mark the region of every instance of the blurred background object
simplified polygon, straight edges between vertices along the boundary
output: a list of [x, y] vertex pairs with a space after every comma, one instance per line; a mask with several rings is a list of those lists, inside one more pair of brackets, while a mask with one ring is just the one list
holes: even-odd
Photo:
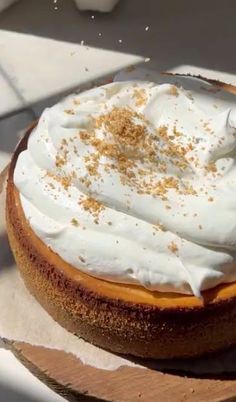
[[4, 10], [4, 9], [8, 7], [17, 1], [19, 0], [0, 0], [0, 12]]
[[92, 10], [102, 12], [110, 12], [118, 2], [120, 0], [74, 0], [76, 4], [80, 10]]
[[[90, 10], [102, 12], [108, 12], [112, 11], [112, 10], [118, 2], [120, 0], [74, 0], [75, 3], [80, 10]], [[0, 12], [11, 5], [15, 2], [20, 0], [0, 0]], [[58, 0], [53, 0], [55, 10], [56, 8], [57, 10], [58, 5], [57, 7]]]

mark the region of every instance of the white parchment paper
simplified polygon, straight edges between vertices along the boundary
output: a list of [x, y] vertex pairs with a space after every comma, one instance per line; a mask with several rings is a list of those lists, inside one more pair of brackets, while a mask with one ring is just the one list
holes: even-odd
[[158, 370], [179, 370], [196, 374], [205, 374], [236, 373], [236, 349], [224, 352], [215, 356], [198, 359], [191, 359], [183, 361], [145, 361], [141, 359], [135, 359], [123, 357], [101, 349], [90, 344], [68, 332], [53, 320], [27, 291], [16, 267], [8, 244], [5, 228], [4, 210], [5, 208], [5, 191], [4, 186], [1, 192], [1, 182], [3, 175], [0, 178], [0, 285], [0, 338], [27, 342], [33, 345], [39, 345], [71, 353], [77, 357], [85, 364], [98, 368], [108, 370], [115, 370], [121, 366], [137, 366], [144, 369], [148, 367]]

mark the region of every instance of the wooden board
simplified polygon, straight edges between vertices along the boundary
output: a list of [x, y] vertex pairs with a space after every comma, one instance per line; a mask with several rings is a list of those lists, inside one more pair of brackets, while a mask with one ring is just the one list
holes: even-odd
[[83, 365], [81, 361], [70, 354], [60, 351], [33, 346], [22, 342], [14, 342], [9, 345], [15, 354], [39, 379], [45, 382], [50, 387], [71, 401], [92, 401], [135, 402], [133, 401], [148, 402], [156, 401], [165, 402], [217, 402], [231, 402], [236, 401], [236, 375], [214, 378], [193, 378], [176, 374], [163, 373], [149, 369], [133, 368], [125, 366], [113, 371], [100, 370], [90, 366]]

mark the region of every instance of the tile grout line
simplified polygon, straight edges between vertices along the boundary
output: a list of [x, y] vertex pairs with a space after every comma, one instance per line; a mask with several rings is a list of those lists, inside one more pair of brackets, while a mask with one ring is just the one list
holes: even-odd
[[6, 80], [8, 84], [13, 91], [17, 97], [21, 102], [25, 106], [26, 106], [26, 102], [24, 98], [20, 93], [13, 83], [10, 77], [0, 63], [0, 72], [5, 80]]
[[12, 116], [21, 112], [25, 111], [29, 113], [33, 119], [37, 119], [37, 117], [33, 109], [30, 105], [28, 105], [25, 99], [21, 94], [17, 88], [13, 83], [10, 77], [3, 67], [2, 66], [0, 62], [0, 72], [8, 84], [9, 86], [17, 97], [20, 102], [21, 102], [22, 105], [23, 106], [15, 111], [14, 111], [7, 113], [1, 117], [1, 120]]
[[0, 116], [0, 121], [10, 118], [18, 114], [23, 113], [28, 113], [32, 118], [32, 115], [34, 119], [35, 119], [39, 118], [37, 116], [34, 112], [32, 108], [25, 106], [27, 107], [18, 108], [18, 109], [7, 112]]

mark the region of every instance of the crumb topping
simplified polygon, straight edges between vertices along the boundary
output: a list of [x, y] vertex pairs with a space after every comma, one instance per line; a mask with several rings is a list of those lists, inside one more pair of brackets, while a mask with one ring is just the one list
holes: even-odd
[[78, 227], [79, 225], [79, 223], [77, 219], [73, 218], [72, 217], [71, 223], [72, 225]]
[[177, 245], [173, 240], [168, 246], [168, 248], [172, 253], [176, 253], [180, 250], [179, 249]]
[[135, 99], [135, 106], [138, 107], [145, 105], [145, 104], [147, 101], [147, 94], [145, 89], [138, 88], [140, 89], [134, 89], [132, 97], [133, 98]]
[[174, 85], [171, 85], [169, 92], [169, 94], [175, 96], [179, 96], [178, 88]]
[[[114, 107], [111, 111], [106, 114], [99, 117], [96, 121], [96, 127], [99, 128], [104, 125], [105, 130], [112, 134], [114, 138], [120, 145], [127, 146], [132, 148], [136, 148], [145, 145], [145, 141], [147, 138], [147, 132], [145, 126], [140, 123], [144, 121], [144, 116], [132, 110], [131, 108], [125, 107], [117, 108], [119, 107]], [[142, 121], [139, 123], [135, 123], [135, 118]]]
[[[64, 189], [64, 190], [68, 190], [68, 189], [72, 184], [73, 180], [76, 178], [76, 174], [73, 170], [69, 175], [58, 175], [48, 171], [45, 175], [51, 178], [62, 185]], [[54, 183], [49, 183], [50, 187], [53, 189], [56, 187], [52, 184]]]
[[72, 109], [67, 109], [63, 111], [66, 112], [64, 113], [71, 115], [75, 115], [75, 111]]
[[97, 218], [102, 210], [104, 210], [104, 205], [100, 202], [91, 197], [86, 197], [86, 198], [80, 201], [79, 202], [79, 203], [83, 208], [85, 211], [89, 211], [95, 218]]
[[[151, 135], [148, 130], [145, 118], [141, 113], [138, 113], [130, 108], [120, 108], [114, 107], [111, 111], [94, 119], [94, 128], [88, 131], [84, 130], [80, 131], [79, 135], [81, 140], [87, 144], [95, 148], [95, 152], [90, 152], [84, 159], [87, 171], [90, 175], [99, 178], [100, 175], [98, 171], [100, 158], [104, 155], [107, 159], [107, 163], [103, 163], [105, 171], [109, 173], [112, 170], [119, 171], [121, 183], [137, 190], [138, 194], [148, 194], [154, 196], [158, 196], [167, 201], [166, 195], [170, 189], [177, 191], [181, 194], [190, 195], [196, 195], [196, 192], [191, 185], [184, 183], [178, 178], [167, 174], [167, 162], [170, 158], [177, 167], [181, 170], [187, 169], [188, 165], [186, 154], [194, 148], [191, 142], [186, 148], [174, 142], [174, 140], [182, 135], [174, 126], [172, 134], [169, 134], [167, 127], [162, 126]], [[104, 134], [103, 139], [97, 137], [95, 129], [102, 129]], [[166, 174], [165, 178], [157, 179], [157, 172]], [[144, 168], [139, 168], [137, 163], [140, 159], [143, 163]], [[163, 157], [158, 160], [157, 157], [158, 153]]]

